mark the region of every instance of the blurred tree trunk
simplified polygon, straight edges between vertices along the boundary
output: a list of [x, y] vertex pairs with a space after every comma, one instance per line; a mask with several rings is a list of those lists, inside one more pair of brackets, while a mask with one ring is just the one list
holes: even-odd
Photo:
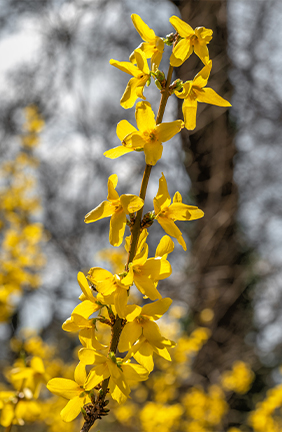
[[[233, 178], [234, 172], [233, 158], [236, 152], [234, 144], [234, 131], [230, 123], [228, 109], [202, 104], [198, 104], [197, 127], [194, 131], [183, 130], [182, 136], [183, 148], [185, 152], [185, 166], [192, 183], [191, 193], [196, 203], [205, 213], [205, 217], [194, 224], [192, 230], [192, 259], [193, 267], [192, 282], [194, 290], [191, 308], [193, 312], [193, 321], [201, 325], [208, 325], [213, 335], [199, 353], [194, 365], [194, 371], [208, 382], [212, 382], [218, 379], [218, 374], [224, 370], [229, 369], [234, 361], [240, 359], [253, 362], [254, 358], [252, 348], [246, 345], [244, 340], [252, 324], [252, 314], [250, 306], [250, 292], [252, 284], [247, 282], [249, 252], [244, 245], [237, 228], [236, 215], [238, 207], [238, 190]], [[227, 32], [226, 1], [203, 1], [188, 0], [173, 2], [179, 7], [182, 19], [193, 27], [203, 26], [213, 30], [213, 38], [209, 45], [210, 57], [214, 63], [208, 85], [224, 97], [230, 100], [231, 94], [231, 85], [228, 79]], [[176, 72], [183, 81], [191, 80], [203, 65], [194, 53]], [[205, 314], [200, 312], [209, 308], [214, 314], [213, 320], [205, 322]], [[182, 118], [181, 100], [179, 100], [179, 117]]]

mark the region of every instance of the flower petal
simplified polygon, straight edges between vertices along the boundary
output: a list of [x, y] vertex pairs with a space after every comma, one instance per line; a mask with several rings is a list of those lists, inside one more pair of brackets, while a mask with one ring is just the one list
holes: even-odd
[[204, 216], [204, 212], [197, 207], [195, 206], [191, 206], [178, 202], [179, 203], [175, 202], [169, 206], [168, 214], [167, 212], [168, 217], [169, 217], [175, 221], [176, 220], [185, 221], [198, 219]]
[[195, 41], [194, 44], [194, 51], [196, 55], [200, 58], [205, 65], [209, 62], [209, 52], [207, 47], [206, 44], [202, 44], [198, 41]]
[[72, 421], [73, 420], [79, 415], [84, 404], [84, 399], [77, 396], [69, 401], [65, 407], [63, 409], [60, 414], [63, 421], [68, 422]]
[[149, 77], [150, 71], [146, 57], [145, 53], [142, 50], [138, 49], [137, 49], [133, 52], [135, 53], [135, 57], [138, 69], [140, 70], [139, 73], [138, 77], [140, 78], [140, 71], [144, 72], [142, 73], [146, 75], [147, 75], [145, 83]]
[[69, 379], [61, 378], [53, 378], [47, 383], [47, 387], [49, 391], [56, 395], [61, 396], [67, 399], [71, 399], [77, 396], [81, 393], [81, 389], [79, 385], [74, 381]]
[[194, 100], [193, 101], [188, 98], [184, 100], [182, 107], [183, 114], [184, 118], [185, 128], [188, 130], [194, 130], [196, 126], [196, 120], [197, 106], [197, 102], [198, 101]]
[[113, 59], [112, 58], [109, 62], [110, 64], [124, 72], [129, 74], [135, 77], [137, 77], [140, 73], [139, 68], [134, 65], [130, 62], [120, 62]]
[[192, 87], [193, 87], [195, 86], [200, 88], [205, 87], [208, 81], [212, 66], [212, 62], [211, 60], [207, 63], [206, 67], [205, 65], [194, 78], [192, 83]]
[[139, 291], [144, 295], [145, 295], [152, 300], [160, 299], [162, 297], [156, 288], [156, 287], [153, 280], [147, 276], [142, 274], [136, 273], [134, 277], [134, 282]]
[[124, 211], [127, 214], [133, 213], [139, 210], [144, 206], [144, 202], [143, 199], [135, 195], [131, 194], [124, 194], [120, 196], [120, 201]]
[[124, 146], [118, 146], [116, 147], [111, 149], [105, 152], [104, 153], [103, 155], [108, 158], [112, 159], [116, 159], [117, 158], [134, 150], [133, 148], [129, 148]]
[[137, 103], [135, 113], [136, 121], [139, 131], [143, 132], [144, 131], [148, 130], [153, 129], [156, 127], [155, 116], [153, 111], [149, 102], [145, 102], [143, 101]]
[[108, 378], [110, 376], [110, 372], [106, 362], [104, 363], [99, 365], [92, 368], [88, 376], [87, 380], [85, 384], [85, 390], [91, 390], [104, 380]]
[[181, 130], [184, 126], [184, 125], [182, 120], [176, 120], [176, 121], [164, 123], [157, 125], [156, 130], [158, 134], [160, 142], [165, 142], [169, 140]]
[[160, 317], [166, 313], [172, 303], [172, 299], [168, 298], [163, 298], [153, 303], [147, 304], [142, 308], [142, 315], [145, 315], [150, 317], [154, 320], [158, 320]]
[[164, 217], [158, 217], [157, 220], [160, 224], [166, 233], [172, 237], [177, 238], [181, 236], [182, 234], [178, 227], [176, 225], [173, 221], [174, 220]]
[[205, 88], [198, 91], [196, 89], [195, 91], [197, 95], [197, 99], [199, 102], [203, 102], [218, 106], [227, 107], [232, 105], [226, 100], [220, 96], [211, 88]]
[[193, 47], [191, 43], [190, 39], [181, 39], [177, 44], [173, 50], [173, 51], [170, 57], [170, 62], [171, 66], [175, 67], [179, 67], [182, 64], [189, 58], [193, 51]]
[[93, 295], [86, 278], [84, 274], [81, 272], [79, 272], [77, 276], [77, 280], [84, 295], [89, 299], [93, 299]]
[[122, 331], [120, 338], [119, 345], [119, 351], [121, 352], [128, 351], [131, 347], [140, 337], [142, 333], [142, 327], [135, 321], [132, 322], [128, 322]]
[[169, 20], [169, 21], [171, 24], [179, 34], [182, 37], [187, 37], [191, 36], [195, 33], [192, 27], [188, 24], [176, 16], [172, 16]]
[[129, 134], [138, 130], [133, 126], [126, 120], [122, 120], [117, 124], [116, 133], [117, 135], [121, 142], [128, 134]]
[[174, 244], [170, 237], [166, 235], [162, 237], [156, 250], [155, 256], [157, 257], [161, 257], [166, 256], [174, 250]]
[[103, 201], [101, 204], [94, 209], [89, 212], [85, 217], [84, 222], [87, 223], [95, 222], [95, 221], [108, 217], [112, 215], [114, 211], [112, 205], [107, 201]]
[[[139, 96], [137, 94], [137, 88], [140, 84], [140, 79], [135, 77], [134, 77], [129, 80], [129, 81], [126, 88], [120, 101], [121, 106], [126, 109], [132, 108], [135, 102]], [[145, 81], [144, 84], [145, 86]]]
[[157, 162], [157, 161], [161, 159], [162, 154], [163, 150], [163, 147], [160, 141], [156, 141], [158, 142], [148, 143], [144, 144], [145, 161], [147, 165], [151, 165], [154, 166]]
[[136, 14], [132, 14], [131, 17], [133, 23], [135, 27], [135, 28], [143, 40], [148, 42], [150, 41], [154, 41], [155, 37], [155, 32], [151, 29], [149, 27], [140, 17], [140, 16]]
[[76, 322], [76, 317], [80, 316], [86, 319], [87, 319], [95, 312], [101, 308], [101, 306], [96, 303], [89, 300], [86, 300], [76, 306], [72, 313], [72, 315], [75, 323]]
[[113, 214], [110, 221], [110, 227], [109, 238], [110, 244], [116, 247], [121, 245], [120, 244], [122, 243], [126, 225], [126, 215], [124, 211], [118, 211]]
[[[171, 201], [171, 200], [170, 196], [168, 192], [167, 183], [164, 175], [162, 172], [162, 176], [159, 180], [159, 188], [156, 196], [154, 199], [155, 202], [156, 199], [157, 203], [157, 204], [161, 209], [170, 205]], [[155, 207], [155, 203], [154, 202], [154, 207]], [[155, 211], [157, 214], [156, 210]]]

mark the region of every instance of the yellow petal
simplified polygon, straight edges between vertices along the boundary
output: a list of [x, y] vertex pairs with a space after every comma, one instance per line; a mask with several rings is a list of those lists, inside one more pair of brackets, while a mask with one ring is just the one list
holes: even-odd
[[151, 279], [147, 276], [142, 274], [136, 273], [134, 276], [134, 282], [139, 291], [144, 295], [145, 295], [152, 300], [160, 299], [161, 297], [160, 293], [158, 292], [152, 279]]
[[143, 326], [143, 335], [148, 341], [151, 345], [161, 347], [161, 345], [159, 345], [163, 338], [161, 334], [158, 325], [154, 322], [149, 320], [145, 322], [145, 324]]
[[68, 422], [72, 421], [73, 420], [79, 415], [84, 404], [84, 399], [79, 397], [80, 396], [76, 396], [76, 397], [69, 401], [65, 407], [63, 409], [60, 414], [63, 421]]
[[161, 142], [165, 142], [169, 140], [179, 132], [184, 126], [183, 121], [181, 120], [176, 120], [176, 121], [164, 123], [157, 125], [156, 130], [158, 134], [159, 138]]
[[116, 133], [117, 135], [121, 142], [128, 134], [129, 134], [137, 131], [135, 127], [130, 124], [127, 120], [122, 120], [117, 124]]
[[95, 365], [100, 364], [104, 364], [107, 360], [107, 359], [104, 355], [99, 353], [94, 349], [85, 348], [81, 348], [78, 353], [78, 356], [80, 360], [84, 365], [88, 365], [95, 364]]
[[146, 272], [148, 271], [151, 275], [151, 277], [154, 282], [157, 281], [162, 280], [169, 277], [172, 273], [172, 269], [170, 263], [165, 259], [153, 258], [149, 258], [151, 259], [148, 259], [144, 267]]
[[142, 366], [138, 364], [132, 363], [122, 364], [123, 373], [127, 382], [130, 384], [132, 383], [133, 384], [140, 381], [146, 381], [148, 377], [148, 373], [147, 369]]
[[84, 318], [84, 319], [88, 319], [92, 314], [101, 308], [101, 306], [89, 300], [86, 300], [76, 306], [72, 313], [73, 318], [76, 323], [76, 316], [80, 316]]
[[195, 41], [194, 46], [194, 51], [197, 56], [202, 60], [204, 64], [207, 64], [209, 61], [209, 52], [207, 47], [206, 44], [203, 45], [197, 41]]
[[112, 398], [118, 402], [119, 404], [123, 403], [127, 400], [127, 396], [124, 395], [119, 388], [114, 382], [111, 378], [109, 381], [109, 390]]
[[159, 187], [158, 192], [155, 198], [157, 200], [158, 204], [158, 206], [162, 208], [167, 207], [170, 205], [171, 201], [171, 199], [168, 192], [167, 183], [164, 175], [162, 172], [162, 176], [159, 180]]
[[192, 83], [192, 87], [197, 86], [195, 87], [200, 88], [205, 87], [208, 81], [212, 66], [212, 61], [210, 60], [207, 64], [207, 65], [203, 67], [199, 73], [195, 76]]
[[160, 51], [154, 51], [154, 53], [151, 58], [151, 69], [152, 71], [156, 71], [159, 67], [160, 63], [161, 62], [164, 48]]
[[185, 99], [183, 103], [182, 108], [184, 118], [185, 128], [188, 130], [194, 130], [196, 126], [196, 120], [197, 106], [197, 102], [196, 100], [192, 101], [188, 99]]
[[[144, 78], [146, 79], [145, 83], [149, 77], [150, 71], [146, 57], [145, 53], [142, 50], [138, 49], [137, 49], [133, 52], [135, 53], [135, 57], [138, 69], [143, 72], [143, 74], [147, 75], [148, 77]], [[139, 75], [138, 75], [139, 77], [141, 76]]]
[[71, 399], [75, 397], [81, 393], [81, 389], [78, 384], [74, 381], [69, 379], [61, 378], [52, 378], [47, 384], [47, 386], [48, 390], [54, 394], [61, 396], [67, 399]]
[[171, 24], [179, 34], [182, 37], [187, 37], [191, 36], [195, 33], [192, 27], [188, 24], [176, 16], [172, 16], [169, 20], [169, 21]]
[[131, 75], [135, 77], [137, 77], [140, 73], [139, 69], [136, 66], [129, 62], [120, 62], [113, 59], [111, 59], [109, 63], [122, 71]]
[[126, 136], [123, 142], [126, 147], [126, 148], [130, 148], [134, 150], [137, 149], [142, 149], [146, 143], [141, 132], [134, 132]]
[[153, 349], [151, 345], [146, 341], [140, 346], [139, 350], [132, 356], [136, 359], [136, 361], [142, 365], [150, 372], [152, 371], [154, 367], [153, 356]]
[[84, 221], [85, 223], [89, 223], [94, 222], [103, 218], [108, 217], [112, 215], [114, 210], [113, 209], [112, 204], [107, 201], [103, 201], [101, 204], [94, 209], [89, 212], [85, 217]]
[[150, 317], [154, 320], [158, 320], [160, 317], [166, 313], [172, 303], [172, 299], [168, 298], [163, 298], [161, 299], [156, 301], [156, 302], [145, 305], [142, 309], [142, 315], [145, 315]]
[[182, 198], [181, 194], [177, 191], [174, 195], [173, 199], [173, 203], [179, 202], [180, 203], [182, 202]]
[[128, 214], [133, 213], [141, 209], [144, 205], [144, 200], [139, 197], [135, 195], [129, 194], [124, 194], [120, 196], [120, 201], [125, 213]]
[[166, 235], [162, 237], [156, 250], [155, 256], [157, 257], [161, 257], [166, 255], [170, 253], [174, 250], [174, 244], [170, 237]]
[[199, 102], [203, 102], [218, 106], [227, 107], [232, 105], [226, 100], [217, 94], [213, 89], [209, 88], [203, 88], [205, 89], [201, 89], [201, 91], [195, 91], [197, 95], [197, 99]]
[[118, 211], [120, 212], [115, 212], [112, 216], [110, 222], [110, 227], [109, 238], [110, 244], [116, 247], [121, 245], [120, 244], [122, 243], [125, 229], [126, 225], [126, 215], [124, 211]]
[[148, 130], [153, 129], [156, 127], [155, 116], [153, 111], [149, 102], [145, 102], [143, 101], [137, 103], [135, 113], [136, 121], [139, 131], [143, 132]]
[[15, 414], [15, 404], [13, 403], [6, 403], [3, 408], [1, 414], [1, 423], [0, 423], [3, 427], [7, 428], [12, 424]]
[[79, 272], [77, 276], [77, 280], [79, 284], [82, 291], [86, 298], [91, 299], [93, 298], [93, 295], [86, 278], [84, 274], [81, 272]]
[[72, 319], [73, 318], [69, 318], [63, 323], [62, 328], [63, 330], [69, 332], [74, 332], [79, 331], [80, 328], [79, 327]]
[[125, 318], [126, 312], [126, 308], [128, 295], [127, 294], [127, 290], [123, 288], [117, 287], [116, 291], [115, 292], [114, 302], [116, 310], [117, 313], [120, 318]]
[[102, 363], [104, 364], [99, 364], [99, 365], [92, 368], [88, 376], [87, 380], [85, 384], [85, 390], [90, 390], [97, 386], [100, 383], [105, 379], [106, 379], [110, 376], [110, 372], [108, 368], [107, 363]]
[[36, 373], [43, 374], [45, 373], [45, 369], [43, 361], [40, 357], [36, 356], [35, 356], [31, 359], [30, 366]]
[[118, 181], [118, 177], [116, 174], [112, 174], [108, 179], [108, 194], [107, 199], [110, 201], [117, 201], [119, 198], [119, 196], [115, 189], [117, 186]]
[[118, 347], [120, 352], [128, 351], [134, 343], [138, 340], [142, 333], [142, 327], [135, 321], [131, 322], [128, 322], [123, 329], [121, 334], [119, 343], [119, 347]]
[[195, 33], [197, 37], [200, 42], [205, 42], [206, 44], [209, 43], [212, 38], [213, 32], [211, 29], [208, 29], [204, 27], [198, 27], [195, 29]]
[[126, 146], [118, 146], [116, 147], [105, 152], [104, 151], [104, 156], [111, 159], [115, 159], [134, 150], [135, 149], [124, 147]]
[[79, 362], [75, 369], [74, 376], [75, 380], [79, 385], [83, 387], [86, 379], [86, 374], [85, 365], [80, 362]]
[[161, 159], [162, 154], [163, 150], [163, 147], [160, 141], [156, 141], [158, 142], [148, 143], [144, 144], [145, 161], [147, 165], [151, 165], [154, 166], [157, 162], [157, 161]]
[[188, 250], [187, 249], [186, 243], [185, 242], [182, 236], [181, 236], [177, 237], [177, 239], [178, 243], [182, 246], [184, 251]]
[[194, 220], [203, 217], [204, 215], [203, 211], [198, 208], [198, 207], [194, 206], [190, 206], [182, 203], [177, 202], [170, 204], [168, 214], [167, 212], [168, 217], [171, 217], [174, 221], [178, 220], [182, 221], [189, 220]]
[[88, 275], [89, 279], [95, 284], [106, 279], [110, 279], [111, 280], [113, 276], [112, 273], [105, 269], [98, 267], [93, 267], [89, 270]]
[[[135, 102], [139, 96], [138, 96], [137, 92], [137, 88], [140, 84], [140, 79], [134, 77], [129, 80], [129, 81], [126, 88], [120, 101], [121, 106], [126, 109], [132, 108]], [[144, 86], [145, 84], [147, 82], [144, 82]]]
[[151, 29], [148, 26], [140, 17], [140, 16], [136, 14], [132, 14], [131, 17], [133, 23], [137, 31], [140, 35], [143, 40], [146, 41], [154, 41], [155, 37], [155, 32]]
[[178, 227], [175, 224], [172, 219], [169, 219], [165, 217], [158, 217], [157, 220], [160, 224], [166, 233], [171, 236], [175, 238], [177, 238], [181, 236], [182, 234]]
[[193, 47], [191, 43], [190, 39], [181, 39], [177, 44], [173, 50], [173, 51], [170, 57], [170, 62], [171, 66], [175, 67], [179, 67], [182, 64], [189, 58], [193, 51]]
[[108, 361], [108, 366], [110, 371], [111, 377], [111, 378], [114, 382], [119, 388], [126, 397], [128, 397], [130, 393], [130, 389], [127, 382], [125, 380], [123, 373], [113, 361]]

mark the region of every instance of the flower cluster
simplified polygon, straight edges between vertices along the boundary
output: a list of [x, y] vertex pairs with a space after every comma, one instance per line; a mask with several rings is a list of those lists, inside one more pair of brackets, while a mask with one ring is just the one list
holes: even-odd
[[[190, 221], [203, 217], [203, 212], [195, 206], [184, 204], [180, 193], [176, 192], [171, 201], [164, 173], [159, 180], [159, 187], [152, 204], [153, 209], [143, 216], [143, 207], [151, 169], [162, 157], [163, 143], [168, 141], [184, 128], [191, 129], [195, 128], [197, 102], [206, 102], [221, 106], [231, 105], [206, 86], [212, 65], [207, 48], [212, 36], [212, 31], [201, 27], [194, 30], [176, 16], [170, 20], [177, 33], [171, 38], [163, 38], [156, 36], [154, 31], [148, 27], [138, 15], [132, 14], [132, 21], [143, 41], [133, 52], [127, 61], [110, 60], [110, 64], [131, 76], [120, 102], [124, 109], [132, 108], [139, 97], [142, 101], [136, 103], [135, 113], [137, 129], [126, 120], [119, 121], [116, 132], [122, 144], [105, 152], [106, 157], [113, 159], [134, 151], [145, 154], [145, 168], [139, 196], [117, 193], [118, 175], [112, 174], [108, 179], [108, 197], [85, 216], [85, 223], [91, 223], [110, 217], [109, 241], [112, 246], [124, 248], [127, 254], [127, 261], [121, 272], [113, 273], [104, 268], [93, 266], [86, 275], [79, 271], [78, 280], [81, 289], [80, 302], [63, 325], [64, 331], [79, 332], [79, 338], [82, 346], [78, 353], [79, 362], [75, 369], [74, 380], [65, 378], [53, 378], [46, 384], [50, 391], [65, 398], [69, 401], [61, 412], [61, 417], [68, 423], [82, 411], [85, 422], [82, 430], [89, 430], [96, 420], [108, 414], [107, 392], [119, 403], [129, 398], [132, 386], [147, 379], [154, 366], [155, 356], [171, 361], [170, 349], [176, 345], [162, 333], [157, 322], [168, 310], [172, 302], [169, 297], [163, 298], [158, 287], [159, 281], [168, 278], [172, 271], [168, 256], [174, 250], [174, 238], [186, 251], [186, 245], [176, 221]], [[192, 81], [171, 83], [173, 66], [180, 66], [194, 51], [201, 59], [205, 66]], [[173, 93], [184, 101], [183, 105], [184, 123], [181, 119], [166, 123], [162, 122], [167, 100]], [[154, 256], [149, 256], [148, 230], [156, 220], [165, 232], [156, 249]], [[143, 94], [145, 85], [150, 85], [152, 78], [161, 94], [159, 109], [157, 116]], [[165, 44], [173, 46], [167, 78], [159, 68]], [[147, 301], [143, 307], [131, 301], [130, 291], [133, 284]], [[126, 226], [130, 227], [130, 235], [123, 243]], [[100, 330], [108, 327], [108, 339], [106, 334]], [[149, 68], [147, 59], [151, 59]]]
[[15, 159], [3, 163], [0, 170], [1, 188], [0, 186], [1, 216], [0, 228], [1, 240], [0, 267], [0, 283], [1, 287], [0, 306], [0, 322], [5, 322], [13, 313], [19, 299], [25, 290], [35, 289], [39, 287], [40, 283], [39, 271], [46, 261], [40, 248], [45, 236], [42, 224], [34, 222], [34, 216], [40, 207], [40, 201], [36, 193], [36, 177], [31, 176], [38, 164], [33, 154], [33, 148], [38, 144], [40, 132], [44, 124], [43, 120], [35, 106], [29, 106], [24, 109], [25, 124], [23, 133], [20, 137], [20, 149]]

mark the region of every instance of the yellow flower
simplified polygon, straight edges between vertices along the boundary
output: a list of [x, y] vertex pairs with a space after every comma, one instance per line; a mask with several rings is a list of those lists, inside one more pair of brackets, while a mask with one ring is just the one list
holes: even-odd
[[92, 282], [99, 293], [97, 297], [100, 301], [100, 298], [103, 303], [110, 304], [114, 304], [116, 311], [121, 319], [124, 317], [125, 309], [127, 302], [128, 293], [127, 292], [132, 284], [132, 282], [124, 279], [126, 278], [123, 275], [113, 274], [106, 270], [98, 267], [94, 267], [89, 270], [88, 279]]
[[183, 90], [181, 92], [175, 91], [177, 97], [184, 100], [182, 107], [183, 114], [184, 118], [185, 128], [189, 130], [195, 129], [196, 123], [197, 103], [200, 102], [208, 103], [213, 105], [225, 107], [231, 106], [231, 104], [216, 93], [213, 89], [205, 87], [207, 83], [210, 73], [212, 67], [212, 63], [211, 59], [205, 67], [194, 77], [193, 81], [186, 81], [183, 86]]
[[[135, 27], [137, 31], [145, 42], [142, 43], [137, 47], [145, 53], [146, 58], [151, 58], [151, 69], [154, 71], [158, 69], [160, 63], [162, 58], [162, 54], [164, 50], [164, 43], [163, 39], [155, 35], [155, 32], [151, 29], [144, 22], [137, 14], [132, 14], [131, 18]], [[133, 52], [129, 58], [131, 62], [136, 63], [135, 52]]]
[[[79, 298], [83, 302], [76, 306], [72, 313], [72, 317], [75, 317], [77, 315], [82, 317], [85, 319], [89, 318], [94, 312], [96, 312], [103, 307], [97, 300], [94, 296], [85, 276], [82, 272], [78, 272], [77, 279], [79, 284], [82, 291], [82, 293]], [[64, 329], [67, 331], [71, 331], [73, 330], [68, 330]]]
[[121, 62], [111, 59], [110, 64], [127, 73], [133, 76], [129, 81], [126, 88], [124, 93], [120, 101], [121, 106], [126, 109], [131, 108], [134, 104], [138, 97], [142, 99], [146, 99], [143, 95], [143, 90], [146, 83], [150, 77], [150, 69], [149, 69], [145, 53], [140, 49], [136, 49], [134, 52], [135, 60], [137, 67], [130, 62]]
[[129, 265], [129, 271], [127, 276], [123, 279], [123, 283], [133, 284], [133, 281], [140, 292], [152, 300], [161, 299], [161, 296], [156, 287], [159, 280], [162, 280], [170, 276], [172, 271], [170, 263], [166, 260], [167, 254], [173, 250], [174, 245], [171, 245], [172, 241], [168, 236], [164, 236], [161, 240], [157, 249], [155, 258], [148, 258], [148, 246], [145, 242], [148, 233], [145, 229], [140, 236], [136, 254], [133, 260]]
[[175, 67], [180, 66], [192, 54], [193, 50], [197, 56], [201, 59], [204, 64], [207, 64], [209, 60], [209, 54], [208, 50], [207, 45], [212, 38], [213, 31], [205, 28], [206, 27], [197, 27], [194, 31], [191, 26], [176, 16], [172, 16], [170, 19], [170, 22], [182, 39], [178, 42], [174, 48], [170, 58], [170, 64]]
[[34, 398], [38, 398], [40, 390], [41, 383], [47, 381], [48, 379], [42, 359], [38, 356], [34, 356], [30, 361], [29, 366], [25, 366], [25, 364], [21, 359], [16, 363], [15, 367], [10, 370], [8, 374], [8, 379], [18, 391], [22, 391], [25, 392], [25, 389], [32, 393]]
[[143, 334], [136, 344], [132, 346], [125, 358], [127, 359], [133, 356], [137, 362], [144, 366], [150, 373], [154, 369], [153, 354], [155, 353], [160, 356], [169, 361], [171, 361], [171, 357], [168, 351], [168, 348], [174, 347], [175, 343], [169, 339], [163, 338], [154, 342], [149, 342]]
[[115, 173], [108, 178], [108, 194], [107, 201], [103, 201], [99, 206], [89, 212], [85, 217], [85, 222], [89, 223], [111, 216], [109, 238], [110, 243], [114, 246], [118, 246], [122, 243], [126, 224], [126, 214], [134, 213], [144, 206], [144, 201], [135, 195], [129, 194], [124, 194], [120, 196], [118, 194], [115, 190], [118, 182], [118, 176]]
[[83, 363], [79, 363], [75, 370], [74, 376], [75, 380], [74, 381], [69, 379], [61, 378], [55, 378], [50, 380], [47, 384], [48, 390], [57, 395], [70, 400], [65, 407], [61, 412], [61, 416], [64, 421], [69, 422], [76, 418], [79, 414], [81, 412], [81, 408], [86, 404], [91, 402], [90, 398], [86, 392], [84, 386], [85, 386], [86, 376], [85, 366]]
[[160, 332], [158, 325], [154, 321], [158, 320], [169, 308], [172, 302], [171, 298], [164, 298], [152, 303], [148, 304], [142, 307], [135, 305], [127, 306], [127, 311], [126, 318], [127, 322], [121, 334], [119, 345], [119, 349], [121, 352], [128, 351], [139, 338], [143, 335], [150, 344], [159, 348], [162, 348], [163, 337]]
[[181, 221], [185, 221], [198, 219], [204, 216], [204, 212], [197, 207], [188, 205], [182, 203], [182, 198], [179, 192], [176, 192], [173, 199], [173, 203], [171, 205], [171, 199], [167, 187], [167, 183], [164, 175], [162, 172], [162, 176], [159, 180], [159, 187], [158, 192], [156, 196], [153, 201], [154, 203], [155, 217], [167, 234], [176, 239], [185, 251], [187, 248], [181, 232], [174, 222], [178, 220]]
[[99, 353], [92, 349], [83, 348], [79, 350], [78, 356], [81, 362], [87, 365], [96, 364], [91, 370], [85, 383], [85, 389], [90, 391], [104, 380], [110, 377], [109, 386], [110, 392], [113, 398], [119, 402], [122, 402], [128, 398], [130, 393], [130, 385], [140, 381], [145, 381], [148, 377], [148, 371], [140, 365], [132, 364], [128, 361], [124, 362], [121, 358], [116, 358], [114, 354], [112, 353], [107, 357]]
[[163, 148], [162, 143], [169, 140], [181, 130], [185, 126], [181, 120], [177, 120], [172, 122], [163, 123], [156, 125], [154, 113], [149, 102], [137, 102], [135, 114], [136, 120], [139, 131], [137, 131], [134, 127], [124, 120], [117, 130], [118, 135], [121, 140], [123, 145], [110, 150], [104, 153], [105, 156], [112, 159], [134, 150], [138, 151], [143, 150], [145, 154], [145, 162], [149, 165], [155, 165], [162, 155]]

